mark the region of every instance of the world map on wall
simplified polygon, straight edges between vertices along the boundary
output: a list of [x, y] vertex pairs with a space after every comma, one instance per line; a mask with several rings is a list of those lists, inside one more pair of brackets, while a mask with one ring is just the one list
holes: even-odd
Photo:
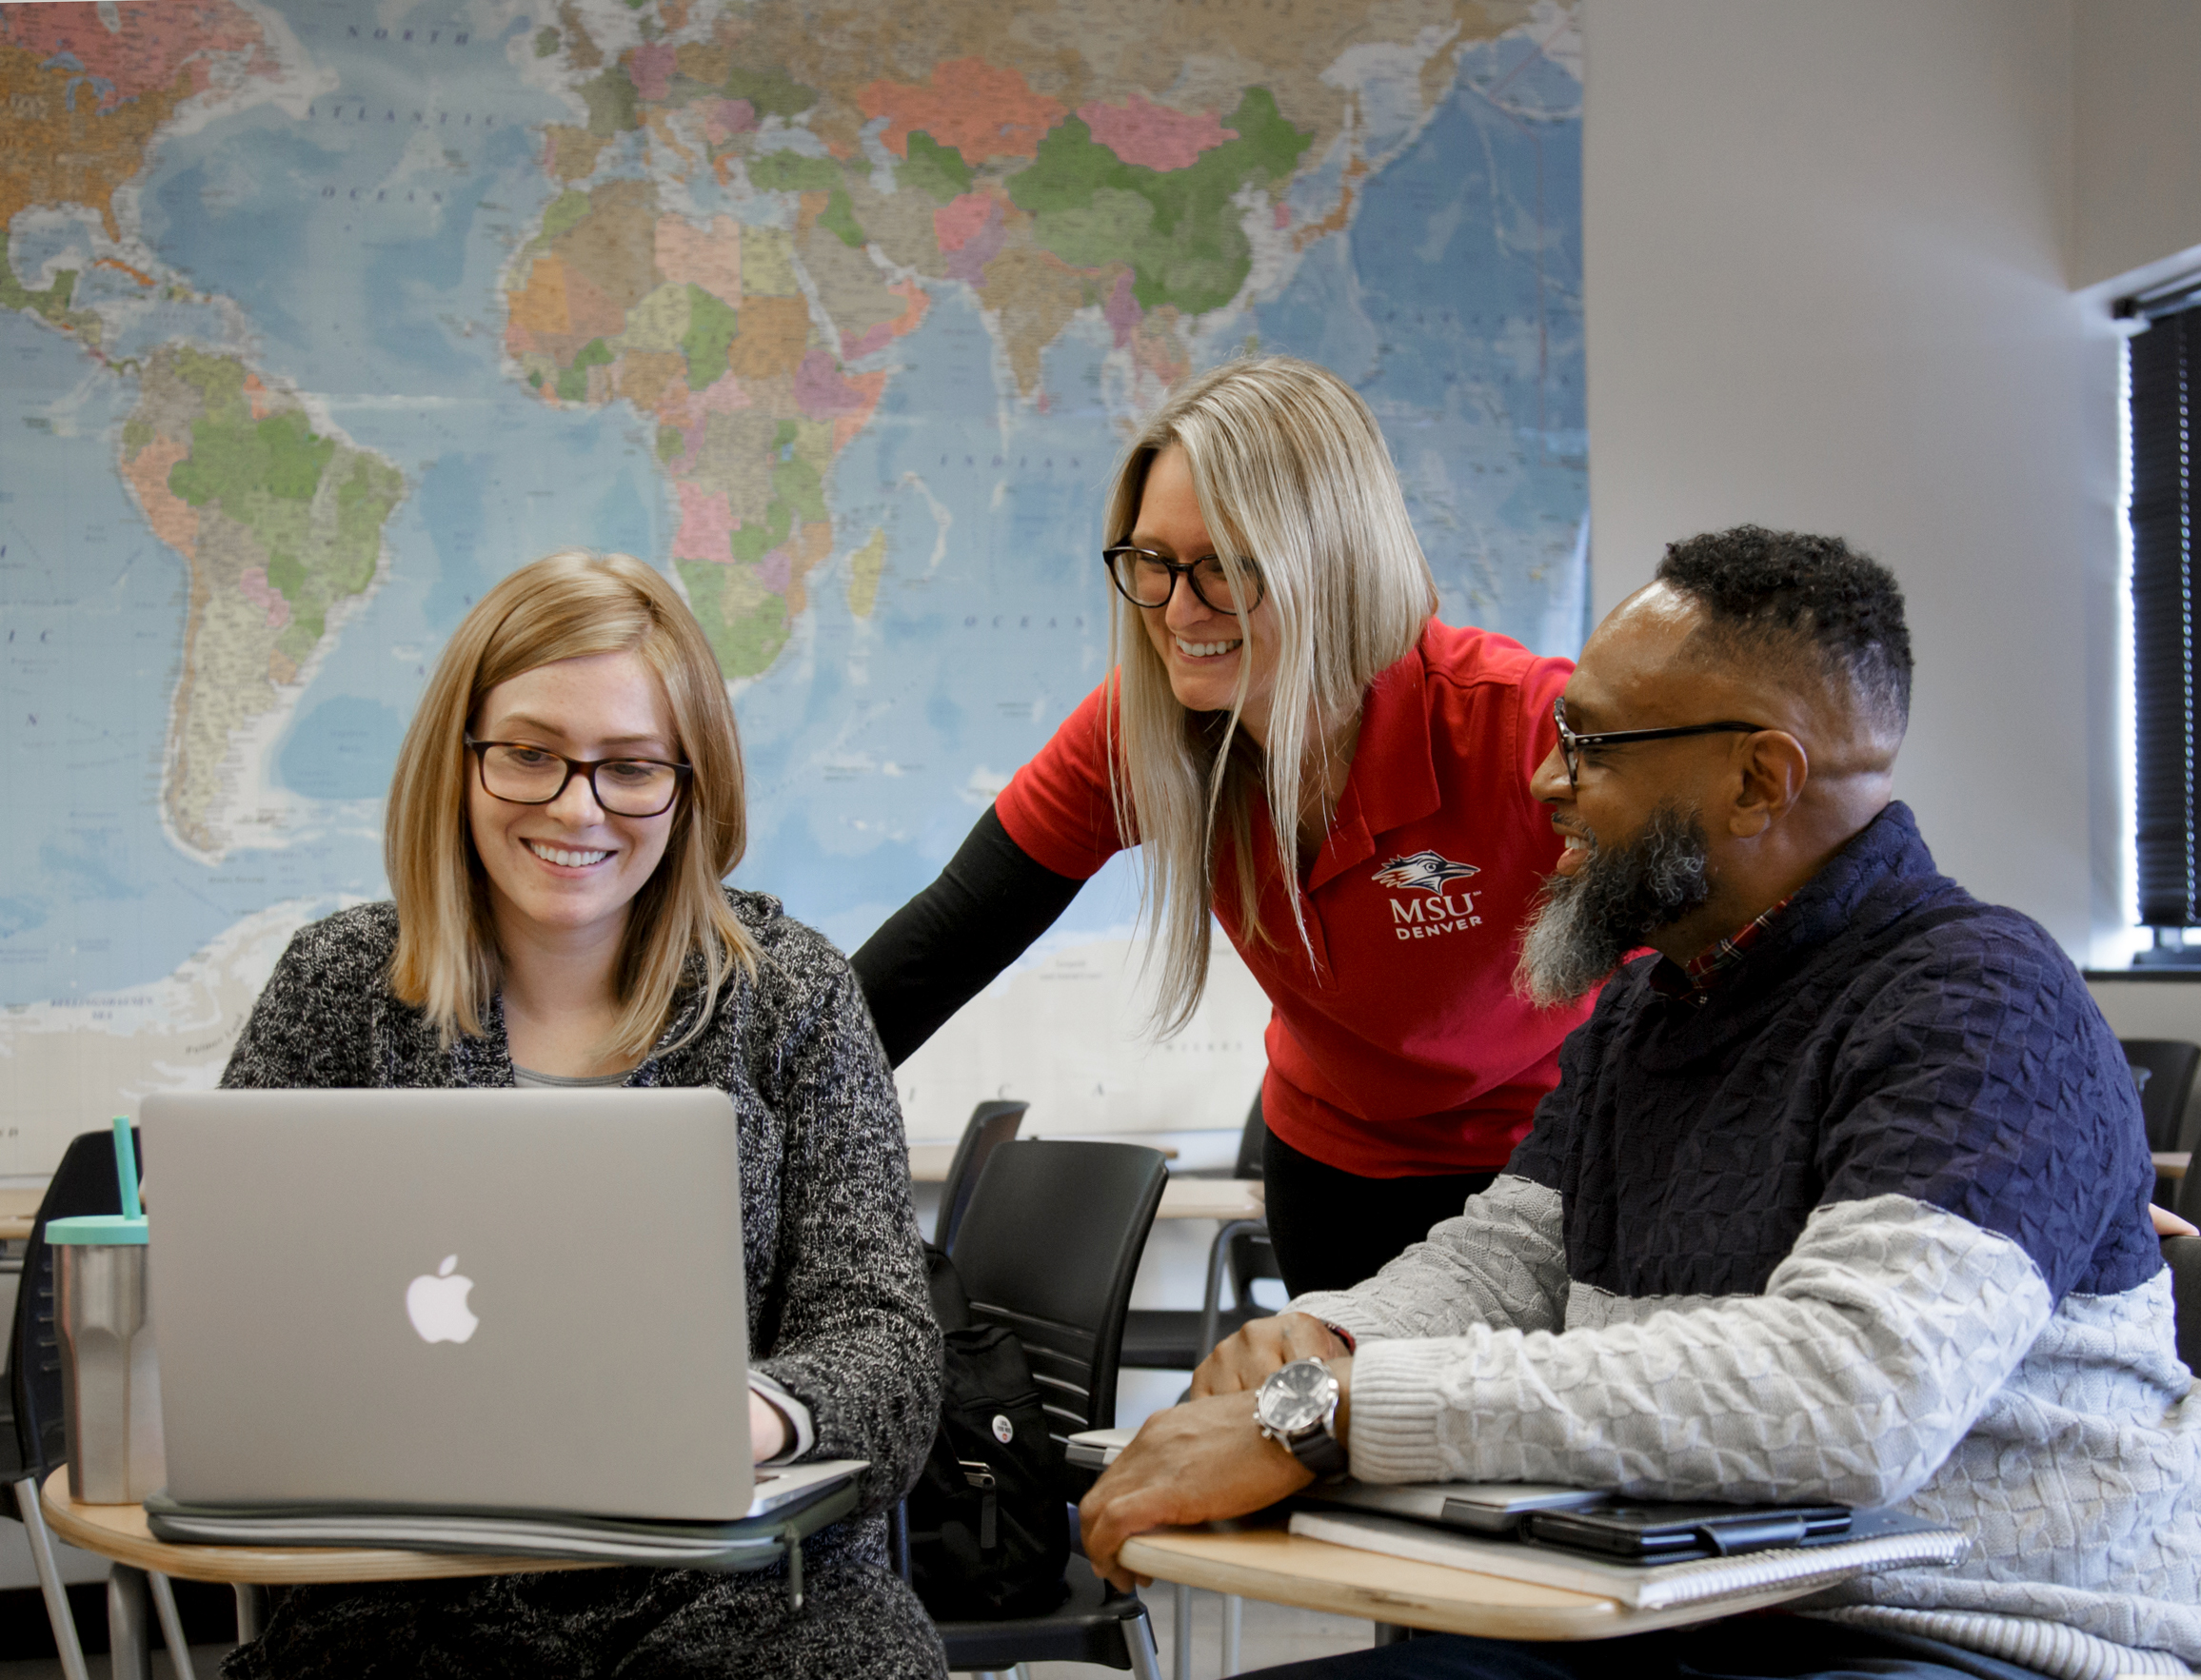
[[[1556, 653], [1579, 643], [1588, 591], [1580, 287], [1580, 47], [1571, 10], [1545, 0], [945, 0], [925, 9], [807, 0], [139, 1], [0, 6], [0, 736], [10, 835], [0, 883], [0, 1175], [47, 1172], [66, 1140], [153, 1090], [210, 1083], [284, 940], [338, 904], [383, 896], [380, 811], [399, 740], [442, 642], [489, 583], [535, 556], [572, 544], [637, 553], [678, 581], [732, 684], [748, 764], [752, 843], [737, 874], [850, 949], [941, 866], [997, 790], [1105, 670], [1110, 602], [1096, 554], [1103, 485], [1129, 431], [1183, 375], [1251, 349], [1312, 356], [1360, 389], [1385, 426], [1450, 622], [1482, 623]], [[1137, 898], [1115, 864], [1049, 938], [1062, 975], [1127, 931]], [[1234, 1110], [1259, 1053], [1242, 1019], [1191, 1032], [1174, 1049], [1186, 1078], [1227, 1066]]]

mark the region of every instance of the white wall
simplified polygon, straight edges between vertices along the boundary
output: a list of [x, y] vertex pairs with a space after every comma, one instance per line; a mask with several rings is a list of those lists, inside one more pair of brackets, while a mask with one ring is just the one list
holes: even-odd
[[2074, 287], [2088, 287], [2163, 265], [2191, 267], [2201, 260], [2201, 138], [2195, 131], [2195, 113], [2201, 110], [2201, 7], [2192, 0], [2084, 0], [2075, 35], [2076, 191], [2072, 281]]
[[1981, 896], [2028, 910], [2083, 960], [2096, 926], [2116, 920], [2113, 743], [2117, 343], [2071, 293], [2066, 259], [2073, 198], [2073, 10], [2064, 0], [1586, 0], [1585, 267], [1595, 595], [1600, 614], [1649, 577], [1666, 541], [1743, 521], [1843, 534], [1891, 565], [1905, 583], [1918, 663], [1912, 727], [1897, 780], [1944, 867]]

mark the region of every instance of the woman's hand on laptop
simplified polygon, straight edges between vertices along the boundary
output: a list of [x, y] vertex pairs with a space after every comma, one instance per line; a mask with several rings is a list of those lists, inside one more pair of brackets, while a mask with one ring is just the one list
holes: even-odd
[[1194, 1373], [1190, 1388], [1190, 1398], [1257, 1388], [1273, 1371], [1292, 1360], [1301, 1358], [1327, 1359], [1345, 1355], [1354, 1351], [1321, 1321], [1306, 1314], [1288, 1312], [1253, 1320], [1218, 1345]]
[[754, 1388], [749, 1390], [749, 1424], [752, 1442], [752, 1462], [761, 1464], [772, 1459], [785, 1449], [789, 1436], [787, 1421], [778, 1410]]

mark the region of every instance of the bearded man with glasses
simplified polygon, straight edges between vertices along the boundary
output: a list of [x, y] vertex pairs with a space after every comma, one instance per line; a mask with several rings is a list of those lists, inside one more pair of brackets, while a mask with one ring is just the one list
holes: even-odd
[[1127, 1585], [1119, 1551], [1133, 1533], [1260, 1509], [1338, 1467], [1366, 1481], [1552, 1481], [1658, 1500], [1896, 1507], [1966, 1531], [1973, 1546], [1958, 1568], [1864, 1574], [1785, 1613], [1576, 1646], [1437, 1637], [1269, 1672], [1279, 1680], [1587, 1680], [1600, 1675], [2081, 1677], [2181, 1671], [2201, 1657], [2201, 1401], [2176, 1354], [2170, 1282], [2148, 1208], [2154, 1175], [2126, 1059], [2068, 957], [2031, 918], [1976, 900], [1940, 872], [1890, 780], [1907, 719], [1913, 660], [1894, 578], [1837, 540], [1742, 527], [1670, 547], [1655, 583], [1624, 603], [1593, 635], [1557, 711], [1559, 738], [1533, 782], [1566, 847], [1522, 950], [1517, 980], [1531, 998], [1565, 1000], [1603, 983], [1594, 1015], [1563, 1046], [1560, 1081], [1496, 1184], [1361, 1286], [1302, 1296], [1222, 1344], [1196, 1375], [1191, 1401], [1152, 1420], [1083, 1502], [1084, 1548], [1097, 1570]]

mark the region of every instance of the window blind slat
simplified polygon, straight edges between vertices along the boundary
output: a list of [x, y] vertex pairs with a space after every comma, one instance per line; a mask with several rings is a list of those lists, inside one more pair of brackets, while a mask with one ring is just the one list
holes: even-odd
[[2160, 317], [2130, 342], [2132, 486], [2129, 515], [2134, 545], [2133, 579], [2139, 919], [2149, 926], [2181, 928], [2201, 924], [2201, 835], [2197, 835], [2196, 734], [2201, 722], [2201, 673], [2196, 672], [2195, 620], [2201, 609], [2196, 579], [2195, 386], [2201, 365], [2201, 306]]

